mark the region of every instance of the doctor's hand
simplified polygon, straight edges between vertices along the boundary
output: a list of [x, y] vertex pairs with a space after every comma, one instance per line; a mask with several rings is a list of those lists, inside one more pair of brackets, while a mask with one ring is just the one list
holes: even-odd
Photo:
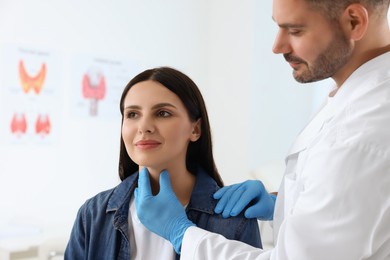
[[272, 220], [273, 216], [276, 196], [267, 192], [262, 182], [257, 180], [249, 180], [242, 183], [232, 185], [224, 187], [219, 190], [214, 194], [214, 199], [220, 199], [214, 211], [219, 214], [222, 213], [223, 218], [227, 218], [231, 216], [237, 216], [245, 208], [249, 205], [244, 214], [246, 218], [256, 218], [262, 220]]
[[160, 191], [155, 197], [152, 194], [149, 177], [149, 173], [146, 167], [140, 171], [138, 182], [138, 187], [135, 191], [135, 201], [138, 218], [146, 228], [171, 242], [176, 252], [180, 255], [181, 245], [185, 231], [191, 226], [196, 226], [187, 217], [186, 212], [173, 191], [171, 186], [168, 172], [164, 170], [160, 175]]

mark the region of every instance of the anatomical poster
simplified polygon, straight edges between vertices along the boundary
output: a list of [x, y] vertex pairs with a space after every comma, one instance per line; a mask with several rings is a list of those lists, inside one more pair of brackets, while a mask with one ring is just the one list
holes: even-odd
[[3, 45], [1, 48], [1, 77], [0, 86], [1, 90], [0, 103], [0, 124], [2, 140], [8, 143], [23, 144], [50, 144], [56, 136], [60, 117], [61, 101], [60, 97], [62, 66], [59, 55], [52, 51], [41, 48], [36, 48], [14, 45]]
[[136, 63], [128, 60], [111, 58], [106, 58], [90, 55], [84, 55], [75, 55], [72, 64], [72, 91], [71, 96], [72, 100], [72, 115], [76, 117], [107, 120], [116, 119], [120, 116], [119, 105], [121, 94], [124, 88], [131, 78], [139, 72]]

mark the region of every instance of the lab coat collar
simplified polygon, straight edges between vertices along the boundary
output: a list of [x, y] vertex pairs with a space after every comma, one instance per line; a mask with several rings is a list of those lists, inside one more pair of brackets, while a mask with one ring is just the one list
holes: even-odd
[[286, 162], [291, 156], [304, 150], [305, 150], [310, 142], [322, 128], [326, 122], [329, 122], [334, 116], [336, 112], [341, 110], [346, 107], [355, 96], [361, 94], [362, 91], [366, 91], [369, 88], [375, 87], [386, 75], [390, 74], [389, 68], [390, 64], [390, 51], [369, 61], [362, 65], [350, 75], [350, 76], [343, 84], [340, 88], [336, 89], [335, 85], [333, 89], [330, 93], [331, 93], [337, 90], [336, 94], [332, 98], [329, 94], [325, 103], [320, 110], [298, 136], [291, 148], [286, 158]]

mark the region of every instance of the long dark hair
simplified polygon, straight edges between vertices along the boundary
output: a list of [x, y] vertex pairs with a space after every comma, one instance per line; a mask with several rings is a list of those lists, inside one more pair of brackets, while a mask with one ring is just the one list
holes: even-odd
[[[213, 156], [210, 125], [206, 108], [203, 98], [196, 84], [186, 75], [175, 69], [166, 67], [157, 68], [146, 70], [134, 77], [126, 86], [123, 91], [120, 102], [120, 111], [122, 115], [122, 125], [124, 117], [124, 100], [131, 87], [140, 82], [151, 80], [158, 82], [177, 95], [183, 103], [188, 113], [189, 117], [192, 123], [201, 118], [201, 136], [197, 141], [189, 143], [186, 156], [186, 164], [187, 170], [193, 174], [196, 174], [196, 167], [200, 166], [216, 181], [219, 186], [223, 187], [223, 182], [216, 168]], [[122, 135], [121, 134], [120, 145], [119, 172], [120, 179], [123, 180], [137, 171], [139, 166], [129, 157], [125, 147]]]

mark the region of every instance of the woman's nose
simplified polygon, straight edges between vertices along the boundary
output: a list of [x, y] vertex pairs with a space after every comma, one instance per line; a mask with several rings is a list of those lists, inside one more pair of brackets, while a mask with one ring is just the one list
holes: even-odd
[[138, 132], [141, 134], [146, 134], [146, 133], [150, 134], [155, 132], [155, 126], [153, 121], [150, 117], [144, 116], [139, 122], [138, 128]]

